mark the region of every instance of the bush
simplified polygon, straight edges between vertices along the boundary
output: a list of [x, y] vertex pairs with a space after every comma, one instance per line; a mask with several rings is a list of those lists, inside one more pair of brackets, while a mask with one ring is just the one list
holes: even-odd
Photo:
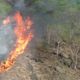
[[0, 16], [3, 17], [11, 10], [11, 6], [4, 1], [5, 0], [0, 0]]

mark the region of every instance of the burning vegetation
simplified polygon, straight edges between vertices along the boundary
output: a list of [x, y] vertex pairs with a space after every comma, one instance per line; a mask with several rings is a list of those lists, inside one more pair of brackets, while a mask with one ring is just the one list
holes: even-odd
[[[14, 16], [13, 18], [16, 23], [16, 25], [14, 29], [14, 32], [16, 36], [17, 40], [15, 44], [14, 45], [14, 49], [10, 51], [12, 52], [8, 53], [11, 54], [9, 56], [4, 63], [2, 61], [0, 64], [0, 73], [3, 72], [7, 71], [8, 70], [12, 67], [15, 62], [17, 57], [23, 53], [26, 47], [27, 47], [33, 36], [33, 34], [30, 30], [31, 26], [32, 26], [32, 22], [30, 18], [31, 17], [26, 17], [28, 18], [24, 21], [22, 16], [21, 16], [20, 12], [17, 12]], [[7, 24], [11, 23], [11, 21], [9, 17], [8, 17], [3, 21], [3, 25], [7, 25]], [[28, 34], [27, 32], [28, 30]]]

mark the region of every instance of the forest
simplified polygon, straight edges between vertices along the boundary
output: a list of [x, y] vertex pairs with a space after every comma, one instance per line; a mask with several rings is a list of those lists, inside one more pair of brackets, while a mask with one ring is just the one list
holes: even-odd
[[[31, 19], [33, 23], [32, 28], [33, 34], [34, 36], [30, 43], [28, 50], [26, 49], [23, 55], [22, 55], [18, 58], [17, 58], [16, 62], [12, 68], [8, 71], [0, 75], [1, 80], [80, 80], [80, 0], [0, 0], [0, 26], [2, 21], [6, 16], [12, 16], [17, 11], [19, 11], [23, 17], [24, 21], [26, 18], [26, 16], [29, 16]], [[0, 54], [0, 60], [3, 60], [4, 63], [9, 54], [6, 54], [6, 52], [9, 52], [12, 48], [11, 46], [13, 45], [15, 40], [12, 38], [14, 38], [13, 31], [10, 27], [10, 26], [14, 26], [12, 24], [2, 29], [4, 31], [0, 31]], [[10, 31], [11, 32], [6, 35], [3, 33], [7, 30], [9, 29]], [[9, 45], [8, 49], [7, 51], [3, 51], [5, 50], [4, 46], [7, 45]], [[10, 43], [10, 41], [14, 41], [11, 44]]]

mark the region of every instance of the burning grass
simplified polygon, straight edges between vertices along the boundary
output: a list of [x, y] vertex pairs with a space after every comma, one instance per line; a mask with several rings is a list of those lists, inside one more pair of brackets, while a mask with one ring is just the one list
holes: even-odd
[[[15, 17], [13, 17], [16, 23], [16, 25], [14, 29], [14, 32], [16, 36], [17, 40], [15, 44], [14, 45], [14, 49], [12, 50], [11, 51], [9, 56], [5, 62], [3, 62], [5, 63], [1, 62], [0, 67], [0, 73], [3, 72], [4, 72], [10, 69], [15, 62], [17, 57], [23, 53], [26, 47], [27, 47], [33, 36], [32, 32], [31, 31], [28, 33], [26, 32], [30, 30], [32, 25], [32, 21], [31, 21], [30, 17], [26, 17], [28, 18], [24, 21], [23, 22], [23, 18], [20, 13], [21, 12], [17, 12], [14, 16]], [[3, 22], [4, 25], [8, 25], [7, 24], [12, 22], [10, 20], [8, 16]]]

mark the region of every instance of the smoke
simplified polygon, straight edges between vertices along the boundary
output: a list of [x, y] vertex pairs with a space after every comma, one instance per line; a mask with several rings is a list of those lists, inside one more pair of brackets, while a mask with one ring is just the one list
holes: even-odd
[[13, 47], [14, 42], [15, 40], [14, 41], [15, 37], [13, 30], [12, 25], [2, 26], [4, 25], [0, 26], [0, 60], [2, 60], [6, 58], [9, 54], [9, 53]]
[[14, 8], [18, 10], [22, 10], [26, 8], [25, 7], [24, 0], [16, 0], [15, 5], [14, 3]]
[[[34, 32], [35, 38], [33, 39], [35, 39], [33, 43], [35, 43], [32, 45], [36, 44], [36, 40], [40, 38], [38, 37], [42, 37], [44, 34], [42, 33], [44, 33], [45, 19], [45, 13], [44, 15], [40, 13], [35, 13], [35, 10], [34, 5], [32, 5], [28, 7], [25, 6], [24, 0], [9, 0], [7, 1], [11, 1], [10, 4], [12, 1], [13, 9], [12, 7], [12, 12], [16, 13], [15, 12], [15, 11], [19, 11], [23, 14], [24, 18], [26, 16], [30, 16], [33, 21], [34, 25], [33, 23], [33, 27], [35, 31]], [[6, 26], [1, 25], [3, 26], [0, 26], [0, 60], [6, 59], [7, 56], [8, 58], [9, 53], [13, 48], [13, 46], [16, 40], [15, 41], [15, 37], [12, 24], [10, 24]]]
[[[16, 37], [14, 33], [14, 27], [16, 26], [13, 26], [14, 23], [6, 25], [4, 25], [0, 24], [0, 61], [3, 60], [4, 60], [9, 56], [9, 52], [14, 48], [14, 45], [16, 41]], [[10, 3], [12, 5], [13, 5], [12, 9], [12, 13], [14, 10], [14, 14], [16, 9], [16, 11], [24, 11], [22, 10], [26, 8], [25, 7], [24, 0], [7, 0], [9, 4]], [[7, 13], [6, 15], [8, 15]], [[6, 17], [5, 16], [5, 18], [6, 18]]]

